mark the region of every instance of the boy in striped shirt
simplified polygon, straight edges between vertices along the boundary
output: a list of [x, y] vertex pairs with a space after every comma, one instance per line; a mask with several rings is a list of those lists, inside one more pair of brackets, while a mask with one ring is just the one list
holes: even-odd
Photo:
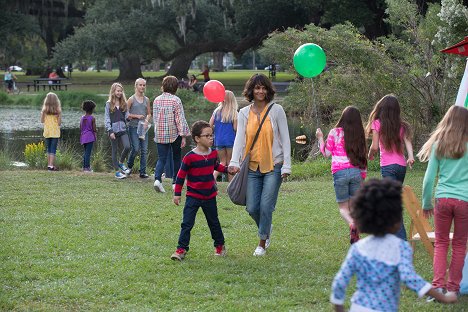
[[181, 166], [177, 175], [173, 200], [176, 205], [179, 205], [181, 200], [181, 192], [185, 179], [187, 179], [187, 188], [186, 201], [183, 212], [183, 220], [181, 224], [181, 230], [176, 251], [172, 254], [171, 259], [181, 261], [185, 256], [189, 249], [190, 233], [194, 225], [197, 211], [201, 207], [205, 215], [214, 242], [215, 252], [215, 256], [223, 256], [227, 253], [224, 244], [224, 237], [218, 217], [217, 206], [216, 202], [217, 188], [213, 174], [214, 170], [225, 173], [229, 170], [219, 162], [217, 152], [218, 151], [210, 149], [213, 143], [213, 131], [208, 122], [202, 121], [198, 121], [193, 124], [191, 131], [192, 140], [196, 143], [196, 147], [184, 156]]

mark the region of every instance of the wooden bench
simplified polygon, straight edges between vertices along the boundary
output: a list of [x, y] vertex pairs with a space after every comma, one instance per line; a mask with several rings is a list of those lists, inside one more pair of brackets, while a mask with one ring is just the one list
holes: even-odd
[[61, 91], [63, 87], [66, 92], [68, 90], [68, 86], [72, 84], [73, 83], [65, 83], [65, 82], [54, 84], [49, 84], [49, 82], [47, 81], [39, 81], [41, 82], [32, 83], [28, 83], [27, 86], [28, 92], [30, 91], [30, 87], [31, 87], [35, 90], [33, 91], [40, 91], [41, 86], [45, 92], [47, 86], [48, 88], [49, 91], [55, 90], [57, 90]]

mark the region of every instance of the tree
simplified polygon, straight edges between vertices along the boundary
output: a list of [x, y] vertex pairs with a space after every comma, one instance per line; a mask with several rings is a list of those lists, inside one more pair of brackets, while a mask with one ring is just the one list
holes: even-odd
[[[11, 56], [22, 59], [27, 67], [28, 72], [44, 70], [44, 58], [42, 55], [42, 45], [37, 42], [36, 37], [41, 38], [43, 42], [47, 60], [52, 56], [52, 50], [56, 43], [69, 35], [72, 31], [74, 25], [78, 25], [82, 20], [84, 13], [85, 5], [90, 1], [84, 2], [69, 0], [27, 0], [11, 1], [1, 0], [2, 13], [0, 11], [0, 17], [2, 29], [0, 37], [8, 37], [1, 41], [6, 42], [5, 51], [6, 59], [11, 59]], [[20, 49], [16, 43], [20, 43]], [[36, 43], [31, 46], [31, 42]]]
[[[166, 62], [173, 61], [168, 74], [180, 77], [186, 76], [191, 63], [196, 56], [209, 52], [233, 52], [238, 56], [250, 48], [259, 46], [270, 31], [287, 26], [301, 26], [310, 22], [316, 9], [313, 1], [303, 0], [290, 1], [286, 0], [261, 0], [257, 1], [245, 0], [220, 1], [216, 0], [196, 0], [188, 1], [176, 0], [135, 2], [122, 0], [115, 1], [107, 0], [99, 0], [87, 12], [85, 25], [77, 29], [74, 35], [57, 45], [54, 56], [56, 61], [86, 56], [92, 58], [109, 56], [118, 58], [120, 69], [119, 80], [132, 80], [142, 75], [141, 71], [134, 68], [137, 63], [158, 58]], [[90, 50], [90, 42], [99, 42], [99, 48], [95, 43]]]
[[[468, 8], [458, 0], [443, 0], [441, 4], [428, 4], [425, 15], [414, 2], [406, 0], [387, 0], [388, 8], [386, 21], [392, 31], [390, 35], [372, 41], [363, 36], [358, 29], [350, 24], [332, 26], [329, 30], [309, 24], [303, 31], [292, 29], [282, 32], [274, 32], [264, 43], [261, 53], [267, 58], [276, 60], [285, 68], [293, 70], [292, 61], [294, 52], [302, 43], [311, 42], [319, 44], [326, 51], [328, 67], [321, 75], [313, 79], [317, 105], [321, 120], [326, 126], [337, 120], [338, 115], [346, 105], [357, 105], [363, 115], [367, 115], [375, 102], [387, 93], [395, 93], [399, 98], [403, 113], [415, 129], [416, 134], [428, 133], [439, 120], [448, 107], [453, 104], [463, 68], [463, 58], [442, 54], [439, 50], [462, 39], [468, 26]], [[284, 103], [287, 110], [299, 114], [305, 118], [307, 124], [316, 125], [313, 113], [312, 83], [309, 78], [302, 82], [292, 84], [289, 94]], [[414, 135], [424, 141], [424, 136]]]

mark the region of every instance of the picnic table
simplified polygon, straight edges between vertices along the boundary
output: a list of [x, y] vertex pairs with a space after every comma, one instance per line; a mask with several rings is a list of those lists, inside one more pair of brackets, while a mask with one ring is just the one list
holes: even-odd
[[45, 92], [47, 86], [49, 89], [49, 91], [54, 90], [62, 90], [62, 88], [67, 91], [68, 85], [71, 85], [71, 82], [65, 82], [69, 80], [66, 78], [35, 78], [32, 83], [28, 83], [27, 86], [29, 92], [30, 87], [34, 87], [34, 91], [40, 91], [41, 86]]

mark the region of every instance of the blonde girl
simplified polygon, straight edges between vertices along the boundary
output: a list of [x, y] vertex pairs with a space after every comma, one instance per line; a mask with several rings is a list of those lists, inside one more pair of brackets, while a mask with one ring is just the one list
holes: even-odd
[[[238, 114], [238, 103], [232, 91], [226, 90], [225, 93], [225, 97], [224, 101], [219, 103], [218, 107], [214, 111], [209, 122], [210, 126], [214, 128], [214, 142], [220, 159], [220, 163], [227, 166], [232, 156], [232, 149], [234, 144], [234, 140], [236, 135]], [[215, 170], [214, 174], [215, 180], [218, 176], [219, 172]], [[233, 176], [228, 175], [229, 182]]]
[[[376, 103], [370, 115], [366, 128], [366, 134], [372, 137], [372, 143], [369, 150], [368, 157], [371, 161], [380, 148], [380, 159], [381, 173], [382, 177], [388, 177], [403, 183], [405, 178], [407, 165], [412, 166], [414, 162], [413, 151], [411, 140], [411, 130], [409, 124], [401, 119], [400, 112], [400, 106], [397, 98], [392, 93], [385, 96]], [[403, 222], [401, 228], [396, 234], [401, 239], [406, 240], [406, 233]], [[409, 159], [405, 160], [404, 150], [405, 147]]]
[[[434, 275], [432, 285], [441, 292], [447, 290], [449, 294], [458, 294], [461, 280], [468, 235], [468, 120], [468, 109], [458, 106], [452, 106], [448, 111], [417, 155], [421, 161], [429, 161], [423, 183], [423, 196], [422, 205], [425, 217], [434, 216], [435, 234], [435, 245], [433, 263]], [[452, 243], [452, 253], [448, 276], [448, 280], [446, 282], [447, 255], [450, 242], [449, 234], [453, 222], [454, 228]], [[438, 176], [437, 184], [435, 190], [435, 208], [433, 208], [432, 200], [433, 188], [436, 176]]]
[[128, 162], [128, 167], [131, 171], [134, 165], [135, 159], [138, 153], [140, 152], [140, 159], [139, 174], [140, 178], [148, 178], [149, 176], [146, 172], [148, 145], [148, 135], [147, 131], [142, 139], [138, 133], [138, 129], [139, 123], [143, 123], [146, 130], [151, 119], [151, 105], [149, 98], [145, 96], [146, 82], [142, 77], [135, 80], [135, 92], [127, 101], [129, 126], [128, 131], [131, 143], [131, 150]]
[[[123, 87], [120, 83], [115, 83], [110, 87], [109, 97], [105, 107], [105, 127], [111, 141], [112, 151], [112, 160], [113, 166], [116, 171], [115, 177], [119, 179], [127, 178], [126, 177], [131, 171], [123, 164], [130, 151], [130, 145], [127, 131], [126, 120], [128, 116], [127, 103]], [[122, 146], [122, 151], [119, 161], [117, 157], [119, 141]]]
[[47, 169], [50, 171], [56, 171], [59, 169], [54, 165], [57, 147], [60, 136], [61, 114], [61, 103], [58, 97], [55, 93], [49, 92], [46, 96], [43, 102], [43, 106], [41, 112], [41, 121], [44, 125], [43, 135], [45, 139], [47, 148], [47, 156], [48, 164]]

